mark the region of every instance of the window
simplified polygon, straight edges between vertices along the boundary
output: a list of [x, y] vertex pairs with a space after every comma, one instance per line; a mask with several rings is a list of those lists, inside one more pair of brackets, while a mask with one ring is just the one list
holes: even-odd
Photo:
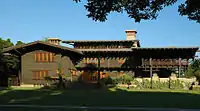
[[83, 58], [83, 63], [86, 64], [87, 64], [87, 58]]
[[100, 63], [103, 64], [105, 59], [103, 58], [101, 58]]
[[54, 62], [56, 59], [56, 54], [47, 52], [36, 52], [34, 55], [34, 60], [37, 62]]
[[56, 72], [59, 76], [59, 74], [63, 75], [64, 73], [64, 68], [60, 69], [57, 69]]
[[124, 73], [123, 71], [120, 71], [119, 75], [120, 74], [121, 77]]
[[[83, 58], [83, 63], [85, 64], [89, 64], [93, 63], [94, 64], [98, 64], [98, 58]], [[106, 58], [101, 58], [100, 60], [100, 64], [103, 64], [105, 59]]]
[[118, 62], [119, 64], [123, 64], [125, 62], [125, 58], [122, 58], [118, 57]]
[[76, 76], [76, 72], [78, 71], [74, 70], [71, 70], [72, 76]]
[[45, 53], [42, 53], [42, 62], [46, 61], [44, 59]]
[[48, 76], [48, 71], [46, 70], [41, 70], [39, 71], [32, 71], [32, 79], [35, 80], [40, 80], [45, 79], [43, 78]]

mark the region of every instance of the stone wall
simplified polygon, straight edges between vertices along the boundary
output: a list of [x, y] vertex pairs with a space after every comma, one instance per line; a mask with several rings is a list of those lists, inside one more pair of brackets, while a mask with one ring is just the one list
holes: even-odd
[[177, 78], [175, 74], [170, 74], [172, 75], [168, 78], [158, 78], [160, 77], [156, 74], [153, 74], [152, 78], [152, 82], [151, 83], [151, 78], [135, 78], [134, 82], [133, 80], [132, 83], [132, 84], [136, 86], [136, 87], [140, 89], [143, 88], [148, 88], [152, 87], [156, 89], [156, 88], [161, 89], [168, 89], [166, 88], [175, 89], [189, 89], [192, 85], [192, 84], [196, 82], [196, 78], [195, 77], [193, 78]]
[[[177, 78], [175, 74], [173, 74], [168, 78], [158, 78], [160, 77], [156, 74], [153, 74], [152, 79], [152, 81], [155, 81], [166, 82], [170, 80], [179, 80], [185, 82], [190, 82], [191, 83], [196, 81], [196, 77], [190, 78]], [[151, 80], [151, 78], [135, 78], [138, 82], [142, 82], [144, 80]]]

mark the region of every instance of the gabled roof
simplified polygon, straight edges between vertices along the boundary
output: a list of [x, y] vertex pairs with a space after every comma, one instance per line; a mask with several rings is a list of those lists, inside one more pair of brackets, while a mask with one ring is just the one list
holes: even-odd
[[46, 42], [40, 41], [37, 41], [29, 43], [22, 45], [17, 46], [13, 46], [6, 48], [4, 48], [3, 51], [4, 53], [8, 53], [14, 50], [20, 51], [19, 52], [28, 47], [30, 47], [28, 48], [32, 50], [36, 49], [38, 50], [43, 49], [47, 50], [56, 49], [60, 51], [64, 50], [67, 51], [65, 50], [70, 51], [78, 54], [82, 54], [82, 52], [75, 49], [69, 48], [64, 46], [56, 45]]

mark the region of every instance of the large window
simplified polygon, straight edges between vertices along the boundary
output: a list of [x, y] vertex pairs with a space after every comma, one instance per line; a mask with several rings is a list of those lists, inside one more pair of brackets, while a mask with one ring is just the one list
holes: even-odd
[[45, 79], [43, 78], [48, 76], [48, 70], [41, 70], [39, 71], [32, 71], [32, 79], [35, 80], [40, 80]]
[[[83, 58], [83, 63], [88, 64], [98, 64], [98, 59], [96, 58]], [[100, 64], [103, 64], [105, 59], [106, 58], [101, 58], [100, 60]]]
[[123, 64], [124, 63], [126, 59], [122, 57], [123, 58], [118, 57], [118, 62], [119, 64]]
[[54, 53], [44, 52], [37, 52], [34, 54], [34, 58], [36, 62], [54, 62], [56, 59], [56, 55]]

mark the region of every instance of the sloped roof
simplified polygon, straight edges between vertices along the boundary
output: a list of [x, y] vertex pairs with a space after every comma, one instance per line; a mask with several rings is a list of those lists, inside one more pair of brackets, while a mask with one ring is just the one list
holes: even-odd
[[140, 44], [139, 40], [64, 40], [66, 41], [62, 41], [62, 43], [73, 44], [88, 43], [92, 44], [95, 43], [104, 43], [102, 44], [106, 43], [105, 44], [109, 43], [110, 44], [111, 43], [115, 43], [113, 44], [118, 43], [130, 43], [137, 42], [138, 47], [140, 47]]
[[[4, 48], [3, 51], [5, 53], [9, 52], [13, 50], [16, 50], [23, 49], [30, 46], [36, 46], [40, 47], [37, 49], [44, 49], [44, 47], [45, 46], [49, 46], [47, 47], [45, 47], [46, 48], [56, 48], [57, 49], [70, 51], [78, 54], [82, 54], [82, 52], [75, 49], [69, 48], [64, 46], [52, 44], [47, 42], [40, 41], [37, 41], [29, 43], [22, 45], [17, 46], [13, 46], [6, 48]], [[31, 47], [32, 49], [35, 47]], [[39, 44], [41, 46], [38, 46]]]
[[195, 46], [193, 47], [146, 47], [140, 48], [142, 47], [138, 48], [132, 48], [133, 52], [137, 52], [139, 55], [143, 56], [147, 56], [162, 57], [175, 57], [188, 58], [186, 57], [192, 58], [194, 57], [196, 53], [199, 48], [200, 47], [195, 47]]

